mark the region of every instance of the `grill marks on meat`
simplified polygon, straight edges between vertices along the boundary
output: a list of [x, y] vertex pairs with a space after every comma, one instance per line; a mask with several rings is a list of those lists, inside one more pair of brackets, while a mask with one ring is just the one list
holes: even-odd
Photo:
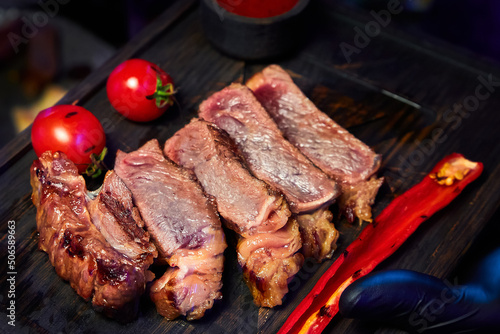
[[173, 161], [190, 170], [195, 174], [206, 192], [215, 198], [219, 212], [228, 226], [244, 237], [238, 244], [237, 248], [239, 264], [244, 268], [244, 277], [254, 297], [255, 303], [260, 306], [273, 307], [282, 303], [282, 299], [288, 291], [287, 283], [302, 265], [303, 256], [297, 253], [302, 245], [295, 221], [290, 228], [283, 228], [291, 214], [287, 204], [282, 195], [273, 190], [265, 183], [252, 175], [239, 155], [237, 148], [227, 134], [211, 123], [199, 119], [195, 119], [166, 142], [164, 152]]
[[200, 182], [206, 192], [215, 198], [219, 212], [229, 227], [244, 237], [257, 233], [276, 231], [285, 225], [291, 213], [284, 198], [265, 183], [252, 175], [238, 154], [238, 149], [227, 135], [213, 124], [195, 118], [166, 142], [164, 150], [165, 154], [176, 163], [192, 171]]
[[[344, 190], [348, 190], [351, 186], [366, 182], [379, 168], [381, 161], [381, 157], [375, 153], [366, 145], [351, 134], [318, 109], [293, 82], [291, 77], [280, 67], [276, 65], [271, 65], [255, 75], [247, 82], [247, 86], [251, 89], [288, 140], [294, 145], [316, 165], [340, 184]], [[372, 201], [364, 202], [356, 209], [350, 211], [359, 212], [363, 211], [359, 217], [362, 219], [371, 220], [371, 211], [368, 203]], [[373, 183], [365, 186], [373, 186]], [[340, 207], [345, 211], [346, 207]]]
[[273, 233], [259, 233], [247, 238], [241, 238], [237, 246], [238, 252], [238, 262], [242, 266], [244, 278], [252, 293], [255, 302], [258, 306], [273, 307], [282, 304], [282, 300], [288, 291], [288, 281], [301, 269], [304, 259], [303, 255], [299, 251], [302, 245], [298, 224], [294, 219], [290, 219], [290, 221], [281, 229]]
[[214, 94], [201, 104], [199, 112], [201, 118], [214, 123], [228, 133], [238, 146], [249, 167], [256, 176], [281, 192], [286, 196], [292, 212], [297, 213], [313, 210], [333, 201], [339, 194], [336, 183], [317, 168], [292, 145], [284, 139], [278, 128], [248, 88], [239, 84], [233, 84]]
[[139, 209], [149, 232], [162, 256], [171, 266], [164, 275], [152, 284], [150, 297], [155, 303], [159, 313], [168, 319], [173, 319], [180, 315], [185, 315], [188, 320], [201, 318], [206, 310], [213, 306], [214, 301], [222, 297], [220, 290], [222, 285], [223, 255], [226, 244], [220, 221], [213, 204], [204, 194], [200, 186], [188, 172], [165, 158], [156, 140], [151, 140], [138, 150], [127, 154], [118, 150], [115, 166], [115, 171], [132, 193], [135, 204]]
[[[134, 260], [142, 260], [148, 257], [157, 257], [157, 252], [155, 246], [151, 243], [149, 234], [143, 229], [144, 223], [137, 208], [133, 204], [131, 193], [114, 171], [109, 171], [106, 175], [102, 186], [96, 197], [88, 203], [88, 207], [93, 223], [110, 245], [121, 253]], [[146, 263], [151, 264], [152, 260]]]
[[108, 316], [124, 322], [132, 321], [137, 315], [139, 298], [145, 290], [146, 280], [151, 277], [146, 268], [152, 263], [155, 253], [154, 248], [147, 244], [147, 236], [143, 240], [146, 250], [140, 258], [132, 259], [111, 246], [92, 223], [87, 206], [85, 181], [78, 173], [76, 166], [62, 153], [45, 152], [38, 160], [34, 161], [31, 170], [32, 200], [37, 209], [37, 228], [39, 232], [39, 248], [48, 253], [51, 262], [59, 276], [68, 281], [80, 296], [87, 300], [91, 298], [94, 308]]
[[[380, 166], [380, 156], [316, 108], [293, 82], [289, 75], [278, 66], [272, 65], [255, 75], [247, 84], [254, 92], [239, 84], [233, 84], [214, 94], [201, 104], [199, 114], [204, 120], [195, 119], [165, 144], [165, 155], [186, 169], [165, 158], [156, 140], [152, 140], [135, 152], [129, 153], [118, 152], [114, 171], [108, 172], [102, 188], [90, 198], [86, 193], [85, 182], [74, 165], [64, 154], [47, 152], [33, 163], [31, 170], [32, 199], [37, 209], [37, 226], [40, 234], [39, 248], [47, 253], [58, 275], [67, 280], [80, 296], [91, 301], [95, 309], [121, 321], [130, 321], [137, 316], [139, 298], [145, 290], [146, 283], [155, 277], [147, 268], [158, 254], [172, 266], [152, 285], [150, 295], [160, 314], [170, 320], [184, 314], [188, 320], [199, 319], [221, 297], [223, 257], [226, 244], [215, 204], [227, 225], [241, 235], [237, 246], [238, 260], [243, 269], [243, 274], [257, 305], [268, 307], [279, 306], [288, 290], [288, 282], [300, 269], [305, 256], [321, 260], [332, 256], [339, 234], [331, 223], [332, 213], [326, 208], [338, 197], [341, 210], [351, 222], [356, 216], [363, 220], [371, 221], [371, 205], [384, 179], [373, 176]], [[156, 245], [150, 243], [150, 234]]]

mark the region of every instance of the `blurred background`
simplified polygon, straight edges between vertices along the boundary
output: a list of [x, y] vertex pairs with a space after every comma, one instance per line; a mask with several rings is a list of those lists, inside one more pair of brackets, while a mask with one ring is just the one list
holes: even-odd
[[30, 125], [39, 111], [53, 105], [72, 87], [101, 65], [134, 35], [170, 5], [173, 1], [143, 0], [112, 0], [108, 1], [88, 0], [0, 0], [0, 147], [4, 146], [18, 133]]
[[[6, 144], [19, 132], [31, 124], [38, 111], [53, 105], [73, 86], [102, 64], [133, 36], [171, 4], [173, 0], [111, 0], [107, 1], [91, 0], [0, 0], [0, 147]], [[405, 10], [402, 14], [395, 16], [393, 26], [425, 38], [429, 36], [468, 50], [479, 56], [496, 62], [500, 55], [500, 0], [402, 0]], [[341, 4], [365, 12], [387, 8], [388, 0], [322, 0]]]

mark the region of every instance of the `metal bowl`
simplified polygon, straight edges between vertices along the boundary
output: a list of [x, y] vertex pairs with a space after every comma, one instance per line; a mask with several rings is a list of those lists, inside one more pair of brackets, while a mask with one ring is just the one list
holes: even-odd
[[305, 37], [306, 10], [310, 0], [299, 0], [291, 10], [280, 15], [264, 18], [253, 18], [239, 15], [229, 12], [218, 4], [217, 0], [201, 0], [201, 18], [204, 31], [208, 39], [218, 50], [231, 57], [243, 60], [259, 60], [275, 58], [288, 54], [296, 50], [302, 43]]

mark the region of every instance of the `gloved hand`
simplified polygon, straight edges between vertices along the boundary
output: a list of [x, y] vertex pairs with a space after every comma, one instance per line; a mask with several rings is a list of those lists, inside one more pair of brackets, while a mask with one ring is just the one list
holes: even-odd
[[482, 260], [472, 280], [467, 285], [459, 286], [454, 286], [449, 282], [441, 280], [435, 277], [408, 270], [392, 270], [372, 273], [352, 283], [341, 295], [339, 303], [339, 310], [343, 317], [382, 322], [399, 327], [408, 331], [418, 333], [500, 333], [500, 248]]

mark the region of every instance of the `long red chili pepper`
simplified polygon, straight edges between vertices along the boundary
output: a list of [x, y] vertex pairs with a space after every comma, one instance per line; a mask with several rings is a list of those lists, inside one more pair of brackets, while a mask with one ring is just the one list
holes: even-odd
[[277, 334], [306, 333], [319, 333], [323, 330], [338, 311], [338, 302], [341, 294], [349, 284], [372, 271], [374, 267], [396, 251], [401, 245], [417, 228], [424, 221], [436, 212], [448, 205], [466, 186], [480, 175], [483, 169], [482, 163], [471, 162], [455, 152], [441, 160], [434, 168], [421, 182], [393, 200], [381, 213], [372, 224], [367, 225], [356, 240], [349, 245], [346, 250], [331, 266], [319, 280], [311, 291], [292, 313]]

